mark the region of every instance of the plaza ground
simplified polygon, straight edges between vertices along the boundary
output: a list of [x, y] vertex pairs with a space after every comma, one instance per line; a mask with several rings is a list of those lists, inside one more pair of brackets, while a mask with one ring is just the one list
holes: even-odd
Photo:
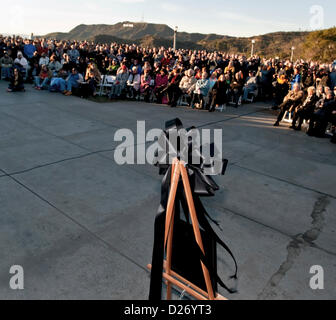
[[[98, 103], [73, 97], [36, 91], [28, 87], [25, 93], [9, 94], [5, 92], [6, 84], [1, 80], [0, 85], [0, 299], [147, 299], [150, 279], [146, 266], [151, 261], [154, 219], [159, 205], [161, 179], [156, 168], [149, 166], [118, 166], [114, 160], [114, 151], [118, 144], [112, 137], [119, 128], [136, 129], [136, 120], [146, 120], [146, 129], [163, 128], [165, 121], [179, 116], [186, 126], [223, 130], [223, 154], [230, 162], [226, 176], [215, 178], [221, 188], [216, 197], [202, 200], [210, 214], [222, 224], [223, 232], [218, 233], [235, 254], [239, 265], [238, 293], [233, 295], [220, 292], [231, 299], [336, 299], [336, 147], [326, 139], [310, 138], [306, 134], [289, 130], [287, 124], [274, 129], [275, 115], [265, 109], [265, 105], [261, 103], [228, 109], [222, 113], [210, 113], [143, 103], [127, 102]], [[15, 292], [9, 288], [9, 270], [12, 265], [22, 265], [25, 272], [25, 290]], [[310, 287], [310, 269], [315, 264], [324, 268], [324, 290], [313, 291]], [[230, 258], [223, 252], [219, 252], [219, 272], [226, 278], [233, 271]]]

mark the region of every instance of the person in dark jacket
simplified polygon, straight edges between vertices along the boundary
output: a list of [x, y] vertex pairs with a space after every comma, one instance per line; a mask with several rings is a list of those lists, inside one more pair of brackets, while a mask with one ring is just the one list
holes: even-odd
[[288, 93], [289, 91], [289, 87], [288, 78], [287, 80], [285, 74], [281, 74], [278, 78], [274, 86], [274, 105], [272, 108], [273, 110], [277, 110], [278, 109], [280, 104], [281, 104]]
[[332, 91], [328, 91], [326, 97], [326, 98], [320, 108], [317, 109], [312, 115], [310, 119], [309, 128], [307, 132], [308, 135], [313, 136], [319, 137], [323, 137], [325, 136], [325, 132], [329, 121], [331, 121], [333, 115], [336, 110], [336, 99], [333, 95]]
[[302, 101], [304, 92], [300, 89], [300, 84], [296, 83], [294, 86], [293, 90], [290, 91], [284, 99], [283, 103], [279, 106], [280, 108], [280, 112], [276, 121], [273, 126], [279, 126], [286, 112], [286, 111], [290, 111], [298, 106], [299, 106]]
[[235, 75], [230, 86], [230, 96], [232, 97], [234, 104], [235, 108], [237, 108], [238, 107], [239, 99], [242, 95], [243, 88], [244, 86], [244, 82], [243, 73], [240, 71], [235, 74]]
[[176, 107], [177, 105], [178, 100], [181, 94], [181, 91], [179, 87], [179, 84], [182, 78], [181, 72], [180, 69], [175, 68], [169, 77], [168, 80], [168, 84], [166, 88], [160, 93], [162, 93], [166, 92], [168, 96], [169, 104], [172, 107]]
[[226, 75], [222, 74], [214, 86], [212, 90], [212, 101], [211, 106], [209, 110], [209, 112], [214, 112], [217, 105], [218, 106], [223, 105], [227, 103], [227, 92], [230, 87], [230, 79], [229, 75], [225, 76]]
[[12, 76], [11, 76], [9, 85], [7, 91], [9, 92], [13, 92], [24, 91], [24, 82], [22, 74], [19, 72], [18, 68], [14, 68], [14, 71]]
[[[300, 131], [302, 126], [303, 121], [309, 119], [313, 115], [316, 104], [319, 100], [320, 99], [316, 96], [316, 92], [315, 87], [309, 87], [308, 90], [308, 95], [301, 106], [298, 106], [295, 110], [294, 114], [291, 128], [295, 130]], [[299, 119], [299, 123], [297, 127], [296, 124]]]

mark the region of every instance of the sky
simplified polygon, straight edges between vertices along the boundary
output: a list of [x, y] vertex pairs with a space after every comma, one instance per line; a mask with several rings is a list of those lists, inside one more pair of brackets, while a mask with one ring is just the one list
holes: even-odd
[[[214, 33], [233, 36], [241, 36], [245, 37], [279, 31], [303, 31], [327, 28], [335, 26], [336, 0], [285, 0], [277, 1], [261, 0], [255, 1], [241, 0], [237, 1], [215, 0], [72, 0], [43, 1], [37, 0], [16, 0], [12, 2], [6, 2], [8, 15], [0, 20], [0, 34], [30, 34], [41, 35], [51, 32], [67, 32], [79, 24], [113, 24], [124, 21], [159, 23], [166, 24], [173, 28], [177, 25], [179, 31], [206, 33]], [[4, 9], [4, 3], [0, 6]], [[5, 1], [0, 0], [0, 4]]]

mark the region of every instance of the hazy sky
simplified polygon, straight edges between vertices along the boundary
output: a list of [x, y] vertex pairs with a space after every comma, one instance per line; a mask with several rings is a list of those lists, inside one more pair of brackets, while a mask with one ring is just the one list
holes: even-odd
[[[58, 0], [54, 1], [46, 0], [16, 0], [7, 2], [9, 7], [5, 11], [10, 13], [0, 20], [0, 32], [11, 34], [15, 33], [28, 34], [43, 34], [56, 31], [68, 32], [78, 24], [112, 24], [126, 20], [136, 22], [141, 21], [143, 16], [146, 22], [167, 24], [172, 27], [178, 26], [180, 31], [207, 33], [214, 33], [237, 36], [249, 36], [279, 31], [308, 30], [335, 26], [336, 0], [285, 0], [277, 1], [261, 0], [255, 1], [241, 0], [237, 1], [215, 0], [97, 0]], [[311, 6], [320, 6], [324, 12], [318, 11]]]

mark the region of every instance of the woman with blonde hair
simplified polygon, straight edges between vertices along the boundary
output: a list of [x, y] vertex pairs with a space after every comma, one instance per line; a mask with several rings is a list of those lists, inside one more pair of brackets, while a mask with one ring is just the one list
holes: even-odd
[[90, 62], [86, 70], [85, 79], [85, 83], [84, 88], [85, 86], [87, 91], [86, 94], [89, 95], [95, 96], [96, 94], [96, 89], [97, 85], [101, 82], [101, 74], [96, 65], [92, 62]]

